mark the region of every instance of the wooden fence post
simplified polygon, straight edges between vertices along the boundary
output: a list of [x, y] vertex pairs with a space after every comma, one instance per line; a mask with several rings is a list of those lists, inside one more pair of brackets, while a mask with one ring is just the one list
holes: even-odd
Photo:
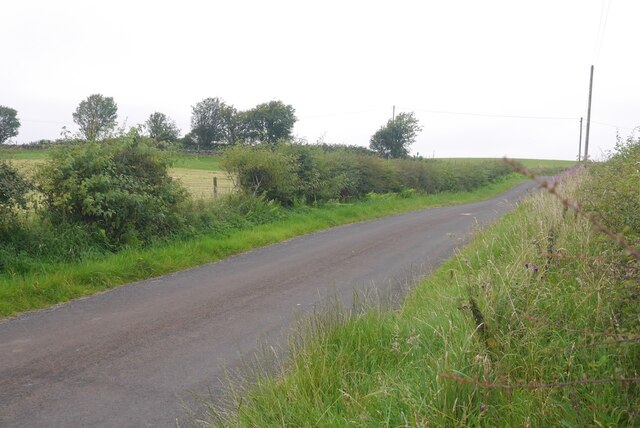
[[215, 175], [213, 178], [213, 195], [214, 199], [217, 199], [218, 187], [217, 181], [217, 177]]

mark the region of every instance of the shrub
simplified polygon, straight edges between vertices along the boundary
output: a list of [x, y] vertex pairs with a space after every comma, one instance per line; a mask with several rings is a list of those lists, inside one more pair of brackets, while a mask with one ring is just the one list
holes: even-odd
[[614, 151], [609, 156], [607, 162], [599, 164], [593, 164], [589, 169], [589, 178], [581, 193], [584, 208], [593, 212], [597, 212], [606, 226], [615, 232], [623, 233], [632, 239], [640, 239], [640, 138], [630, 137], [623, 141], [620, 137]]
[[300, 191], [298, 172], [298, 167], [295, 157], [282, 151], [265, 146], [251, 147], [235, 146], [226, 150], [220, 162], [221, 166], [235, 179], [242, 190], [254, 196], [264, 195], [267, 199], [277, 201], [285, 205], [292, 205]]
[[262, 195], [269, 200], [275, 200], [286, 206], [291, 205], [296, 201], [317, 202], [358, 198], [371, 193], [401, 192], [405, 188], [427, 193], [438, 193], [446, 191], [469, 191], [510, 173], [509, 166], [498, 161], [476, 162], [456, 162], [415, 159], [386, 160], [368, 153], [346, 148], [342, 150], [332, 146], [316, 146], [282, 143], [272, 147], [256, 147], [236, 146], [225, 151], [221, 164], [231, 176], [236, 177], [245, 193], [255, 196]]
[[61, 224], [66, 222], [88, 225], [109, 244], [117, 247], [127, 243], [146, 242], [153, 238], [171, 233], [183, 220], [178, 208], [187, 195], [186, 191], [169, 177], [167, 171], [169, 159], [134, 135], [99, 143], [84, 143], [65, 147], [53, 154], [51, 161], [44, 166], [39, 175], [40, 189], [44, 196], [44, 203], [53, 223]]
[[4, 160], [0, 160], [0, 220], [4, 220], [15, 208], [20, 207], [25, 208], [27, 201], [26, 196], [32, 187], [31, 183], [19, 174], [19, 173], [11, 164]]

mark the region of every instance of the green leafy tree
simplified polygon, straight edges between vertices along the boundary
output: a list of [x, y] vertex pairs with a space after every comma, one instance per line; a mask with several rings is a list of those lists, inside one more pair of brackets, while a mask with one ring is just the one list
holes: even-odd
[[95, 141], [108, 137], [116, 126], [117, 114], [117, 106], [112, 97], [105, 97], [100, 94], [93, 94], [88, 97], [79, 104], [76, 110], [73, 114], [73, 120], [79, 126], [81, 134], [89, 141]]
[[181, 131], [176, 125], [174, 121], [164, 114], [156, 111], [155, 113], [151, 114], [145, 123], [145, 125], [150, 137], [158, 141], [167, 141], [172, 142], [177, 140]]
[[244, 113], [243, 121], [244, 125], [243, 130], [247, 139], [251, 142], [266, 143], [273, 144], [282, 139], [291, 139], [294, 125], [297, 120], [295, 114], [295, 110], [291, 105], [287, 105], [277, 99], [268, 103], [260, 104]]
[[232, 106], [228, 105], [223, 101], [217, 98], [207, 98], [192, 107], [191, 129], [190, 138], [196, 145], [206, 148], [212, 148], [218, 145], [227, 145], [236, 143], [240, 137], [240, 123], [238, 119], [238, 111]]
[[18, 135], [18, 130], [21, 124], [17, 116], [17, 110], [4, 106], [0, 106], [0, 145], [10, 138]]
[[422, 129], [413, 112], [409, 113], [400, 113], [394, 119], [390, 119], [385, 126], [381, 127], [370, 139], [370, 148], [386, 158], [399, 158], [406, 157], [409, 152], [409, 146], [414, 143], [418, 134]]

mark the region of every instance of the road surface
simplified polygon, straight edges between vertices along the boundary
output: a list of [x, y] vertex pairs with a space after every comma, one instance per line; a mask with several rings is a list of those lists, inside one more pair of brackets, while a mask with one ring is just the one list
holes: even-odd
[[319, 305], [326, 294], [337, 293], [348, 305], [354, 288], [385, 287], [431, 269], [451, 256], [476, 227], [495, 219], [512, 207], [514, 201], [534, 187], [528, 183], [517, 187], [494, 199], [466, 205], [436, 208], [340, 227], [290, 240], [175, 274], [135, 283], [49, 309], [33, 312], [0, 322], [0, 427], [150, 426], [165, 427], [188, 424], [181, 401], [189, 402], [192, 393], [205, 394], [223, 376], [225, 364], [233, 366], [242, 356], [252, 354], [260, 340], [280, 341], [294, 317]]

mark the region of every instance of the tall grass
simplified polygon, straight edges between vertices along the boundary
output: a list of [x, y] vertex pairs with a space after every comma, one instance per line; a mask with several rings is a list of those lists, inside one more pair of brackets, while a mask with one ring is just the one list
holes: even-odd
[[[249, 376], [250, 382], [232, 383], [225, 399], [209, 406], [208, 420], [197, 422], [203, 425], [246, 426], [597, 426], [637, 426], [640, 422], [640, 314], [637, 261], [602, 245], [588, 220], [573, 214], [551, 195], [540, 193], [525, 200], [517, 210], [486, 231], [479, 234], [473, 243], [414, 289], [399, 308], [386, 310], [376, 307], [356, 312], [332, 307], [294, 332], [280, 364], [270, 370], [257, 370]], [[575, 195], [583, 175], [567, 179], [558, 193]]]

